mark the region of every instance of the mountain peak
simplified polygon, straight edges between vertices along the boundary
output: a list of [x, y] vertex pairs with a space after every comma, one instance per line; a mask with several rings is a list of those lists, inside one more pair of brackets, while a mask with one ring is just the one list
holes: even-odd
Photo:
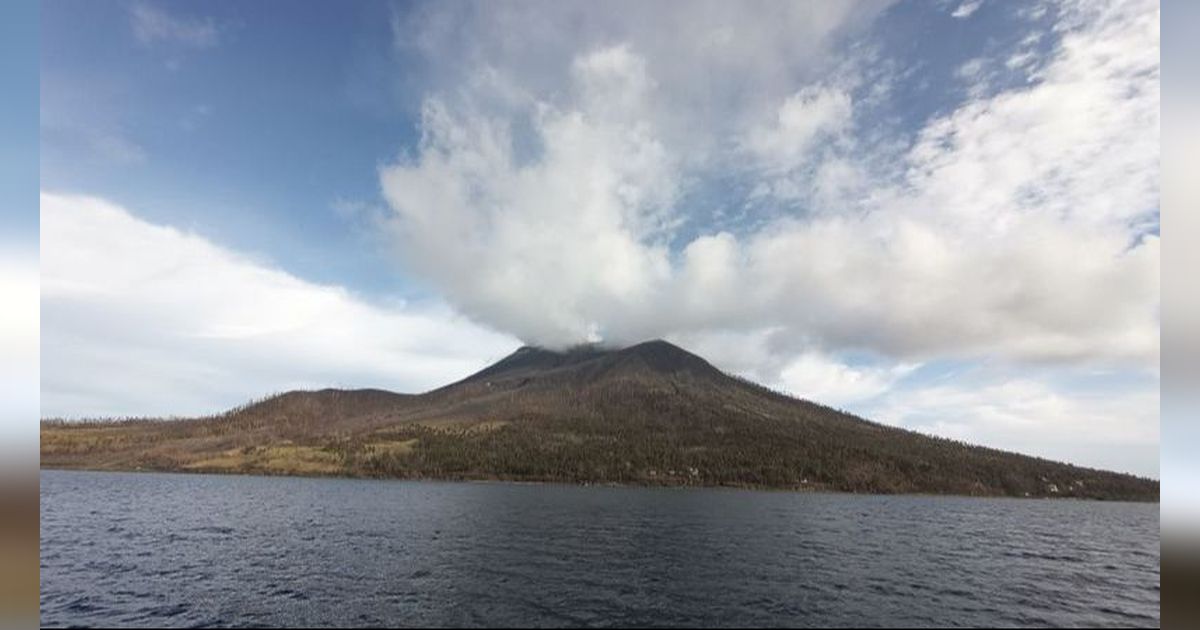
[[661, 339], [655, 339], [630, 346], [620, 350], [616, 354], [631, 357], [636, 357], [654, 371], [667, 373], [680, 372], [702, 373], [717, 370], [704, 359], [676, 345]]
[[523, 346], [501, 360], [465, 379], [461, 383], [486, 382], [501, 379], [517, 379], [522, 381], [554, 375], [566, 377], [575, 376], [590, 382], [600, 375], [629, 375], [635, 372], [665, 375], [684, 373], [695, 375], [720, 375], [719, 371], [702, 358], [662, 339], [656, 339], [620, 348], [613, 348], [594, 343], [576, 345], [562, 350], [555, 350], [537, 346]]

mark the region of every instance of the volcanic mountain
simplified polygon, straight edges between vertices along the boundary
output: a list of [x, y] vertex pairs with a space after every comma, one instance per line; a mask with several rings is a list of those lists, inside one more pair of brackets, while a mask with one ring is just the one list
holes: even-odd
[[159, 420], [42, 421], [41, 465], [56, 468], [334, 475], [398, 478], [477, 479], [654, 485], [737, 486], [880, 493], [916, 493], [1144, 500], [1158, 500], [1158, 481], [1070, 465], [924, 435], [876, 423], [805, 400], [797, 399], [723, 373], [701, 358], [665, 341], [652, 341], [621, 349], [587, 345], [563, 351], [526, 347], [463, 380], [423, 394], [409, 395], [377, 390], [290, 391], [207, 418]]

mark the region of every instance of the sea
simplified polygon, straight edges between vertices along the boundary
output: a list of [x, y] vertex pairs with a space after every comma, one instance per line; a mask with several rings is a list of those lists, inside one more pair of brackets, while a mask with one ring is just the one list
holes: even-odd
[[1160, 601], [1159, 508], [1158, 504], [923, 496], [880, 496], [700, 488], [634, 488], [488, 482], [446, 482], [44, 470], [41, 474], [40, 610], [42, 626], [241, 627], [245, 626], [688, 627], [1158, 626]]

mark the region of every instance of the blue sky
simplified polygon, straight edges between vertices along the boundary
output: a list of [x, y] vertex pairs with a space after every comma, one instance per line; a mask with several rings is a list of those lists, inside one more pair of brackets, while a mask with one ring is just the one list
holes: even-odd
[[[138, 208], [143, 218], [182, 225], [234, 247], [258, 252], [311, 279], [346, 283], [365, 290], [398, 290], [395, 269], [380, 273], [380, 257], [332, 209], [338, 200], [375, 198], [378, 186], [374, 168], [415, 140], [412, 116], [398, 115], [382, 76], [390, 47], [389, 6], [381, 3], [233, 3], [143, 3], [50, 2], [42, 8], [42, 182], [48, 189], [86, 192], [116, 199]], [[140, 6], [213, 28], [212, 42], [177, 41], [170, 36], [143, 42], [133, 31], [131, 12]]]
[[41, 110], [43, 415], [201, 414], [290, 387], [377, 386], [413, 392], [464, 375], [526, 342], [560, 347], [591, 339], [620, 344], [665, 336], [742, 375], [893, 424], [1015, 450], [1158, 476], [1158, 13], [1157, 4], [975, 1], [696, 5], [688, 12], [636, 3], [96, 2], [55, 0], [41, 4]]
[[[258, 253], [309, 279], [339, 283], [363, 292], [412, 292], [400, 269], [380, 257], [379, 247], [335, 209], [340, 205], [381, 203], [376, 168], [417, 145], [420, 109], [435, 62], [399, 47], [392, 23], [427, 8], [419, 3], [329, 2], [103, 2], [55, 0], [42, 6], [42, 186], [51, 191], [76, 191], [120, 200], [146, 219], [184, 226], [229, 246]], [[886, 10], [886, 27], [873, 31], [880, 58], [916, 69], [917, 79], [899, 84], [896, 96], [858, 114], [886, 133], [911, 134], [929, 118], [960, 103], [966, 89], [951, 83], [961, 62], [1006, 47], [1030, 29], [1026, 20], [1016, 24], [1012, 7], [983, 5], [967, 20], [952, 18], [946, 4], [907, 3]], [[135, 34], [134, 16], [139, 7], [183, 23], [211, 28], [212, 37], [195, 43], [167, 35], [146, 42]], [[721, 189], [738, 182], [719, 181], [692, 200], [699, 214], [715, 203], [729, 204]]]

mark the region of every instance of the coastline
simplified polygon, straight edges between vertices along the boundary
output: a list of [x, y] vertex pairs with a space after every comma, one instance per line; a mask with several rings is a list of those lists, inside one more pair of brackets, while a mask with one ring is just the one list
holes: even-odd
[[727, 490], [795, 494], [818, 494], [871, 497], [908, 497], [986, 499], [1007, 499], [1025, 501], [1072, 501], [1106, 503], [1160, 504], [1162, 499], [1147, 500], [1062, 496], [1017, 496], [998, 494], [856, 492], [815, 485], [794, 487], [753, 484], [712, 484], [692, 483], [688, 484], [609, 482], [574, 482], [565, 480], [514, 478], [497, 476], [471, 475], [441, 477], [431, 476], [378, 476], [349, 473], [343, 474], [317, 473], [285, 473], [266, 471], [244, 471], [185, 469], [140, 469], [68, 467], [39, 465], [39, 471], [139, 474], [173, 474], [189, 476], [202, 475], [229, 477], [252, 477], [413, 482], [491, 484], [546, 486], [685, 490]]

